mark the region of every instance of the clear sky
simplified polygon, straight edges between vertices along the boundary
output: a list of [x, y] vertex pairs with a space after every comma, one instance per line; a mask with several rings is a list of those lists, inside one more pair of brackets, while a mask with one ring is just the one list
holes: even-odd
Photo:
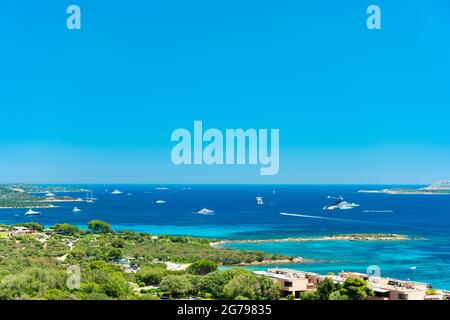
[[[446, 0], [345, 0], [276, 1], [260, 0], [154, 0], [150, 1], [74, 0], [42, 1], [6, 0], [0, 2], [0, 182], [69, 183], [426, 183], [450, 177], [450, 2]], [[274, 176], [259, 176], [259, 166], [174, 166], [170, 160], [171, 134], [175, 128], [192, 128], [194, 120], [202, 120], [205, 127], [219, 128], [280, 128], [280, 172]], [[366, 25], [366, 7], [371, 4], [380, 5], [382, 12], [382, 30], [367, 30]], [[82, 11], [82, 30], [66, 29], [66, 6], [78, 4]]]

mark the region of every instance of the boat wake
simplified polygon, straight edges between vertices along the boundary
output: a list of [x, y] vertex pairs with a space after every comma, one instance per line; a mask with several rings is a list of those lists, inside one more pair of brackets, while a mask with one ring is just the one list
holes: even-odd
[[280, 213], [280, 215], [291, 216], [306, 218], [319, 219], [330, 220], [339, 221], [350, 222], [363, 223], [367, 223], [364, 221], [353, 220], [347, 219], [333, 218], [320, 216], [306, 215], [302, 214], [288, 213]]

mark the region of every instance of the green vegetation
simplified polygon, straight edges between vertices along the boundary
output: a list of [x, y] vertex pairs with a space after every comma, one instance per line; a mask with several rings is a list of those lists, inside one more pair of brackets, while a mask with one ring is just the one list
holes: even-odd
[[65, 192], [82, 192], [87, 190], [78, 187], [58, 185], [41, 185], [18, 183], [20, 184], [4, 184], [0, 185], [0, 188], [6, 188], [11, 189], [20, 190], [27, 193], [43, 193], [52, 192], [52, 193], [56, 192], [60, 193]]
[[53, 225], [53, 229], [56, 233], [66, 235], [75, 235], [80, 234], [80, 230], [75, 226], [73, 226], [69, 224], [58, 224], [54, 226]]
[[438, 292], [434, 289], [429, 289], [427, 290], [426, 291], [426, 295], [436, 295], [437, 293]]
[[88, 224], [88, 228], [94, 231], [94, 232], [107, 233], [111, 233], [112, 231], [112, 230], [109, 224], [100, 220], [91, 220]]
[[[49, 229], [45, 229], [40, 224], [32, 222], [20, 224], [28, 229], [15, 233], [12, 226], [1, 226], [0, 249], [0, 299], [87, 299], [159, 299], [162, 295], [174, 299], [193, 296], [199, 299], [279, 299], [279, 286], [269, 278], [256, 275], [244, 269], [234, 268], [221, 271], [217, 270], [218, 265], [229, 265], [255, 262], [272, 259], [286, 259], [290, 257], [255, 251], [245, 251], [217, 248], [210, 245], [211, 239], [165, 235], [159, 236], [130, 232], [113, 232], [108, 224], [102, 221], [94, 220], [89, 223], [90, 230], [84, 230], [68, 224], [58, 224]], [[74, 275], [68, 271], [70, 266], [76, 266], [80, 271], [79, 286], [71, 287], [67, 285]], [[166, 262], [189, 264], [188, 268], [175, 271], [168, 270]]]
[[373, 291], [365, 280], [357, 278], [348, 278], [341, 284], [335, 284], [330, 278], [326, 278], [317, 284], [317, 289], [314, 291], [308, 291], [303, 293], [301, 297], [304, 300], [362, 300], [374, 295]]
[[205, 275], [208, 273], [215, 271], [218, 267], [216, 263], [212, 261], [204, 259], [199, 259], [201, 260], [196, 261], [189, 266], [187, 270], [189, 273], [197, 275]]

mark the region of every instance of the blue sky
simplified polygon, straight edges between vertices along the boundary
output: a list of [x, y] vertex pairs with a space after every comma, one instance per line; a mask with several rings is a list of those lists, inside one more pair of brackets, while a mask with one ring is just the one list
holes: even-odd
[[[424, 183], [450, 178], [450, 4], [447, 0], [345, 1], [321, 0], [315, 1], [217, 0], [183, 1], [179, 0], [157, 1], [16, 1], [1, 1], [0, 10], [0, 182], [85, 183]], [[171, 133], [176, 128], [192, 128], [194, 120], [202, 120], [206, 128], [280, 128], [280, 172], [274, 176], [259, 176], [259, 166], [175, 166], [170, 161]], [[66, 6], [77, 3], [82, 9], [82, 29], [71, 31], [66, 28]], [[366, 27], [366, 9], [369, 4], [378, 4], [382, 11], [382, 30], [369, 31]]]

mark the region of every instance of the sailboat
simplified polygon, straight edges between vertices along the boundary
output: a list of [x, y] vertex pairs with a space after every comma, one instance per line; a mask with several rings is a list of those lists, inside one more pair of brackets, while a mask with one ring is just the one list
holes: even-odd
[[72, 211], [75, 212], [81, 212], [82, 210], [76, 207], [74, 207]]
[[42, 213], [35, 211], [33, 211], [30, 207], [29, 210], [24, 214], [27, 216], [35, 215], [39, 215]]

